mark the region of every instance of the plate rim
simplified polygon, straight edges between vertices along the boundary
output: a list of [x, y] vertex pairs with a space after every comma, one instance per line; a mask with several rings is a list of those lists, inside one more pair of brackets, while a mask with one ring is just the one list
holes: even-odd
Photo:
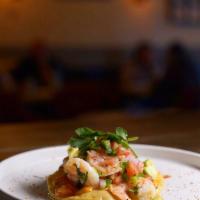
[[[163, 150], [173, 152], [171, 151], [175, 152], [189, 155], [196, 156], [200, 158], [200, 153], [197, 152], [184, 149], [172, 147], [159, 145], [152, 145], [139, 143], [135, 144], [136, 143], [129, 143], [137, 148], [144, 149], [144, 148], [146, 149], [150, 148], [158, 150]], [[32, 149], [18, 153], [5, 159], [1, 161], [0, 162], [0, 170], [2, 165], [3, 165], [7, 162], [11, 160], [20, 156], [27, 155], [27, 154], [43, 150], [53, 149], [58, 148], [66, 148], [70, 145], [66, 144], [68, 145], [61, 145], [49, 146], [43, 147]]]
[[[139, 144], [136, 144], [132, 143], [130, 144], [135, 146], [135, 148], [142, 149], [150, 149], [154, 150], [167, 151], [177, 153], [184, 154], [188, 156], [193, 156], [199, 159], [200, 161], [200, 153], [187, 150], [184, 149], [171, 147], [158, 145], [157, 145]], [[1, 173], [1, 168], [5, 165], [10, 161], [13, 159], [15, 159], [18, 157], [19, 157], [30, 154], [31, 153], [38, 152], [42, 150], [55, 149], [63, 148], [67, 148], [69, 146], [67, 145], [58, 145], [54, 146], [49, 146], [33, 149], [19, 153], [15, 155], [9, 157], [5, 159], [0, 162], [0, 171]], [[14, 200], [21, 200], [16, 197], [8, 193], [1, 188], [3, 187], [0, 187], [0, 195], [5, 195], [9, 198], [8, 199], [10, 198]]]

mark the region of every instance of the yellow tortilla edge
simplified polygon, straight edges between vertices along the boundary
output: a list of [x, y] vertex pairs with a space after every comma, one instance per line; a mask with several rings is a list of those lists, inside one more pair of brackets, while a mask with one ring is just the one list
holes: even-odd
[[104, 190], [93, 190], [93, 191], [82, 194], [64, 198], [59, 198], [55, 197], [54, 192], [54, 181], [53, 181], [56, 176], [57, 174], [58, 176], [59, 171], [56, 171], [56, 172], [48, 177], [47, 177], [48, 195], [50, 200], [115, 200], [115, 199], [108, 191]]

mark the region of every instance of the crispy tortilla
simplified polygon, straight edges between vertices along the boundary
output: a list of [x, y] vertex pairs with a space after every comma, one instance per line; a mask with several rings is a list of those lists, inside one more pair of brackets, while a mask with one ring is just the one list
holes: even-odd
[[94, 189], [94, 191], [82, 194], [82, 195], [70, 197], [69, 197], [61, 200], [114, 200], [114, 199], [109, 192], [108, 192], [104, 190], [97, 190], [95, 191]]

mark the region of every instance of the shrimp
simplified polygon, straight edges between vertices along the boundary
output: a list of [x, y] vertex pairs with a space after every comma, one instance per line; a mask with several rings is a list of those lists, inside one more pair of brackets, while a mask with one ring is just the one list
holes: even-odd
[[117, 199], [122, 200], [131, 200], [131, 198], [127, 195], [126, 190], [127, 189], [125, 184], [122, 184], [118, 185], [111, 185], [109, 189], [109, 190]]
[[150, 180], [146, 179], [143, 184], [139, 187], [138, 192], [138, 199], [141, 200], [147, 200], [152, 199], [156, 197], [157, 193], [156, 189], [152, 182]]
[[94, 167], [96, 168], [99, 173], [101, 177], [112, 175], [121, 171], [120, 162], [118, 158], [118, 157], [109, 156], [103, 153], [99, 153], [95, 151], [91, 150], [92, 151], [88, 151], [88, 155], [87, 159], [90, 164]]
[[79, 176], [77, 171], [77, 167], [80, 171], [80, 172], [86, 174], [87, 172], [87, 178], [85, 184], [87, 186], [91, 186], [95, 188], [97, 188], [99, 184], [99, 176], [97, 172], [89, 163], [82, 159], [78, 158], [70, 158], [64, 165], [64, 170], [67, 175], [68, 179], [76, 183], [80, 182], [79, 181]]

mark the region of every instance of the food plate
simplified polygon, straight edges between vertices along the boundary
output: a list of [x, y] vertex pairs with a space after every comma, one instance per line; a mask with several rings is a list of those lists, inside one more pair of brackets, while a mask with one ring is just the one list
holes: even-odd
[[[59, 146], [57, 147], [52, 147], [40, 149], [23, 153], [10, 158], [0, 163], [0, 200], [7, 200], [18, 199], [21, 200], [47, 200], [46, 177], [56, 171], [61, 163], [64, 157], [66, 157], [66, 146]], [[164, 200], [200, 200], [200, 155], [192, 152], [176, 149], [157, 146], [145, 145], [134, 145], [134, 148], [143, 159], [149, 158], [153, 160], [162, 174], [171, 176], [166, 181], [165, 187], [163, 193]]]

